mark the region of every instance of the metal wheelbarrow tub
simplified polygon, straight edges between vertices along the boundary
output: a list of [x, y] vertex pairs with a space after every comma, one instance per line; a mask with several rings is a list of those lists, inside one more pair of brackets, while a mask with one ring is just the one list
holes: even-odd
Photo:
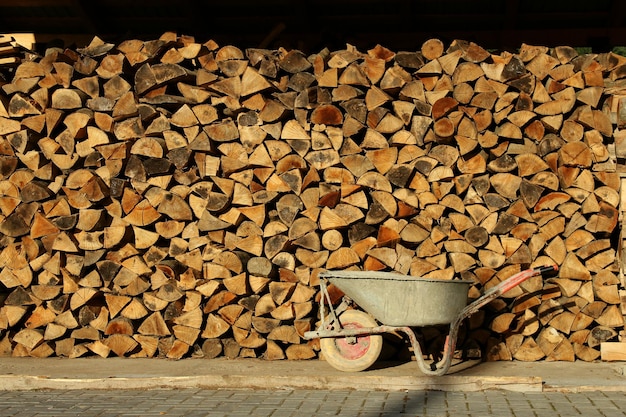
[[412, 326], [417, 327], [434, 325], [449, 324], [457, 317], [466, 306], [468, 301], [468, 291], [473, 282], [461, 280], [449, 280], [427, 279], [390, 272], [354, 271], [335, 271], [331, 273], [323, 272], [319, 276], [326, 278], [343, 292], [364, 310], [368, 312], [382, 324], [393, 326]]

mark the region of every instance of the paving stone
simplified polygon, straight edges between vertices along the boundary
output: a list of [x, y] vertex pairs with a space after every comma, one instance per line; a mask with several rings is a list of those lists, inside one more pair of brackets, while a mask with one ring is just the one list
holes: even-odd
[[288, 390], [243, 391], [239, 390], [158, 389], [146, 391], [108, 390], [0, 391], [0, 415], [19, 417], [62, 417], [66, 416], [105, 417], [123, 416], [196, 417], [246, 416], [265, 417], [331, 416], [390, 417], [400, 416], [441, 417], [489, 416], [502, 417], [566, 417], [583, 416], [626, 417], [626, 393], [620, 392], [547, 393], [487, 392], [463, 392], [412, 391], [408, 392]]

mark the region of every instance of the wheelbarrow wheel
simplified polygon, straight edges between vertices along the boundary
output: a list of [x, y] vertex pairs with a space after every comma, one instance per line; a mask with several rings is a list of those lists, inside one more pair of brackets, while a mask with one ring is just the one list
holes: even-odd
[[[362, 335], [354, 337], [338, 337], [322, 338], [320, 341], [320, 346], [326, 360], [330, 365], [339, 370], [349, 372], [356, 372], [364, 370], [370, 367], [378, 358], [382, 349], [383, 339], [381, 335], [377, 334], [373, 335]], [[354, 328], [376, 327], [378, 325], [374, 319], [366, 313], [358, 310], [347, 310], [339, 316], [339, 320], [343, 328], [349, 329]]]

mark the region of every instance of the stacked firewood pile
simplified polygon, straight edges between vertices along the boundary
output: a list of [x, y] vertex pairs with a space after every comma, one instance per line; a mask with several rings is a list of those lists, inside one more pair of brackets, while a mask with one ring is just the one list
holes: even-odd
[[2, 355], [79, 357], [84, 355], [182, 358], [190, 355], [303, 359], [317, 357], [319, 343], [303, 341], [302, 334], [316, 326], [318, 272], [322, 269], [386, 270], [432, 278], [475, 280], [472, 296], [530, 265], [559, 264], [559, 276], [528, 281], [470, 319], [465, 337], [483, 347], [490, 359], [551, 360], [593, 360], [599, 356], [599, 342], [616, 339], [624, 326], [614, 238], [618, 223], [619, 179], [610, 150], [616, 122], [610, 118], [617, 110], [606, 85], [616, 85], [626, 74], [626, 59], [613, 54], [580, 55], [570, 47], [552, 48], [522, 45], [518, 53], [493, 54], [470, 42], [428, 40], [417, 52], [394, 52], [380, 45], [363, 53], [352, 47], [307, 56], [298, 50], [241, 49], [168, 33], [153, 41], [128, 40], [116, 46], [96, 39], [84, 49], [50, 49], [43, 57], [19, 64], [0, 90], [0, 281], [3, 294], [0, 312]]

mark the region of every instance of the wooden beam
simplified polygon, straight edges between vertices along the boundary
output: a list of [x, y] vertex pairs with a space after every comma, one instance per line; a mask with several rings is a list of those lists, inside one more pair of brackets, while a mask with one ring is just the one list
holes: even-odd
[[626, 343], [622, 342], [602, 342], [600, 348], [602, 361], [626, 361]]

